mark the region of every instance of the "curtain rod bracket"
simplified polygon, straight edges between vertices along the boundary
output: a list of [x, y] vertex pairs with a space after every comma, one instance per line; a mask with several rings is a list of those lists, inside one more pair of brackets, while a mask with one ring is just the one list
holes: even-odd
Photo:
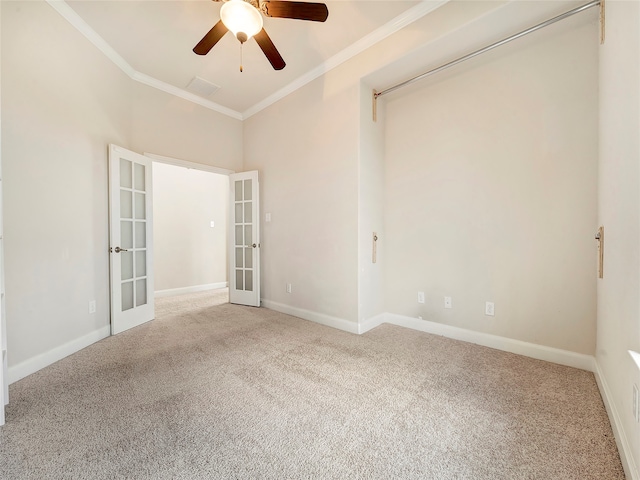
[[372, 95], [372, 109], [373, 121], [377, 123], [377, 98], [380, 94], [374, 89], [373, 88]]

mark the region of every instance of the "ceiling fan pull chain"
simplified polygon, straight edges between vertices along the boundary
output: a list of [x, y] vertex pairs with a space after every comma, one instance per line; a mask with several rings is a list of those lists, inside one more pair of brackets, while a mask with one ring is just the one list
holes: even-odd
[[243, 72], [243, 64], [242, 66], [243, 60], [243, 43], [240, 43], [240, 72]]

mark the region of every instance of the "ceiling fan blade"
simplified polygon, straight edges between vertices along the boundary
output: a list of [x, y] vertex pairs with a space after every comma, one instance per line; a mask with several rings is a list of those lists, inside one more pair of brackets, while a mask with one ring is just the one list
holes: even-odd
[[328, 18], [328, 7], [323, 3], [316, 3], [293, 1], [266, 0], [261, 2], [262, 10], [266, 16], [272, 17], [285, 18], [323, 22]]
[[264, 27], [259, 33], [254, 36], [255, 39], [261, 49], [275, 70], [280, 70], [284, 68], [286, 64], [265, 30], [264, 31]]
[[206, 55], [228, 30], [226, 26], [221, 22], [223, 21], [218, 21], [214, 26], [200, 41], [193, 49], [194, 52], [199, 55]]

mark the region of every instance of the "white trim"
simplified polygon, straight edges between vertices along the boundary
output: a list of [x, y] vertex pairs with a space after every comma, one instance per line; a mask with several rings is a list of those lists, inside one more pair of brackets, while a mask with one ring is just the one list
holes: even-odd
[[63, 0], [44, 0], [103, 53], [108, 58], [133, 80], [157, 89], [238, 120], [244, 120], [264, 109], [322, 75], [333, 69], [389, 36], [445, 4], [451, 0], [423, 0], [418, 4], [393, 19], [389, 22], [365, 36], [318, 66], [271, 95], [241, 113], [145, 74], [137, 71], [121, 56]]
[[387, 321], [387, 313], [382, 313], [371, 318], [358, 323], [358, 333], [361, 334], [365, 333], [377, 327], [383, 323]]
[[158, 290], [153, 293], [156, 298], [167, 297], [185, 294], [190, 293], [195, 293], [210, 290], [220, 289], [228, 287], [228, 282], [217, 282], [219, 283], [205, 284], [178, 288]]
[[394, 314], [384, 313], [359, 324], [361, 332], [367, 331], [382, 323], [387, 323], [429, 333], [484, 346], [533, 358], [593, 372], [595, 368], [595, 360], [593, 356], [578, 353], [508, 338], [425, 320]]
[[393, 19], [389, 22], [363, 37], [321, 64], [261, 101], [246, 110], [242, 114], [242, 118], [246, 119], [266, 108], [300, 88], [352, 58], [394, 33], [447, 3], [450, 0], [440, 0], [436, 2], [429, 0], [424, 0]]
[[109, 59], [121, 69], [126, 74], [132, 78], [136, 72], [123, 58], [74, 11], [65, 1], [59, 0], [45, 0], [53, 8], [95, 46]]
[[640, 353], [632, 350], [628, 350], [628, 352], [630, 355], [635, 364], [639, 371], [640, 371]]
[[223, 106], [216, 103], [137, 71], [121, 56], [94, 30], [63, 0], [44, 0], [93, 44], [111, 61], [133, 80], [157, 89], [212, 110], [239, 120], [243, 120], [241, 113]]
[[241, 113], [199, 96], [185, 90], [164, 82], [148, 75], [136, 71], [132, 76], [132, 79], [141, 83], [165, 92], [217, 112], [238, 120], [243, 120], [243, 117]]
[[354, 322], [320, 313], [307, 310], [268, 300], [262, 299], [261, 301], [261, 305], [269, 309], [290, 315], [344, 331], [357, 334], [358, 332], [358, 324]]
[[13, 383], [54, 363], [85, 348], [90, 345], [110, 336], [111, 328], [109, 324], [88, 334], [29, 359], [8, 368], [8, 377], [9, 383]]
[[143, 155], [157, 162], [177, 166], [219, 174], [224, 175], [229, 175], [235, 173], [235, 171], [213, 166], [193, 162], [165, 156], [144, 152]]
[[626, 476], [629, 480], [640, 480], [640, 471], [635, 463], [631, 448], [618, 412], [612, 395], [599, 364], [596, 359], [594, 362], [594, 375], [601, 394], [602, 399], [609, 418], [620, 457]]
[[[359, 333], [364, 333], [378, 326], [383, 323], [387, 323], [450, 338], [480, 345], [537, 359], [581, 369], [593, 372], [611, 424], [614, 436], [626, 477], [632, 480], [640, 480], [640, 471], [636, 465], [628, 439], [611, 393], [599, 364], [595, 357], [568, 351], [507, 338], [473, 331], [457, 327], [395, 314], [383, 313], [359, 323], [358, 328]], [[634, 362], [640, 362], [640, 354], [629, 350]]]

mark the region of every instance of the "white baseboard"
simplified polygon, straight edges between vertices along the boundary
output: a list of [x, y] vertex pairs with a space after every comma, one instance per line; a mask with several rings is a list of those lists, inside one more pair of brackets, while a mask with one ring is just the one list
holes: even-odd
[[613, 430], [614, 436], [626, 477], [630, 480], [640, 480], [640, 471], [635, 463], [630, 445], [612, 395], [602, 371], [596, 359], [594, 362], [594, 374]]
[[365, 333], [375, 328], [383, 323], [387, 322], [388, 315], [387, 313], [383, 313], [377, 315], [358, 324], [358, 333], [361, 334]]
[[185, 287], [155, 291], [154, 295], [156, 298], [173, 296], [190, 293], [195, 293], [208, 290], [219, 289], [228, 287], [228, 282], [219, 282], [217, 283], [207, 284]]
[[362, 322], [357, 323], [346, 320], [268, 300], [262, 299], [262, 305], [270, 309], [352, 333], [362, 334], [382, 324], [387, 323], [454, 339], [468, 342], [541, 360], [594, 372], [595, 368], [595, 360], [592, 356], [489, 334], [443, 324], [390, 313], [383, 313]]
[[88, 334], [29, 359], [14, 366], [8, 367], [8, 383], [11, 384], [72, 354], [77, 352], [98, 341], [110, 336], [111, 325], [107, 325]]
[[298, 308], [268, 300], [262, 299], [261, 304], [266, 308], [297, 317], [327, 326], [335, 328], [352, 333], [358, 333], [358, 323], [320, 313]]
[[568, 366], [582, 369], [593, 372], [595, 368], [595, 360], [593, 356], [578, 353], [484, 333], [439, 323], [396, 314], [384, 313], [359, 324], [361, 334], [383, 323], [388, 323], [449, 338], [476, 344], [529, 357]]
[[597, 360], [592, 356], [535, 344], [465, 329], [457, 327], [395, 314], [383, 313], [365, 321], [359, 324], [359, 333], [364, 333], [378, 326], [383, 323], [387, 323], [488, 347], [550, 362], [593, 372], [609, 418], [626, 477], [632, 480], [640, 480], [640, 471], [635, 462], [629, 442], [609, 388]]

